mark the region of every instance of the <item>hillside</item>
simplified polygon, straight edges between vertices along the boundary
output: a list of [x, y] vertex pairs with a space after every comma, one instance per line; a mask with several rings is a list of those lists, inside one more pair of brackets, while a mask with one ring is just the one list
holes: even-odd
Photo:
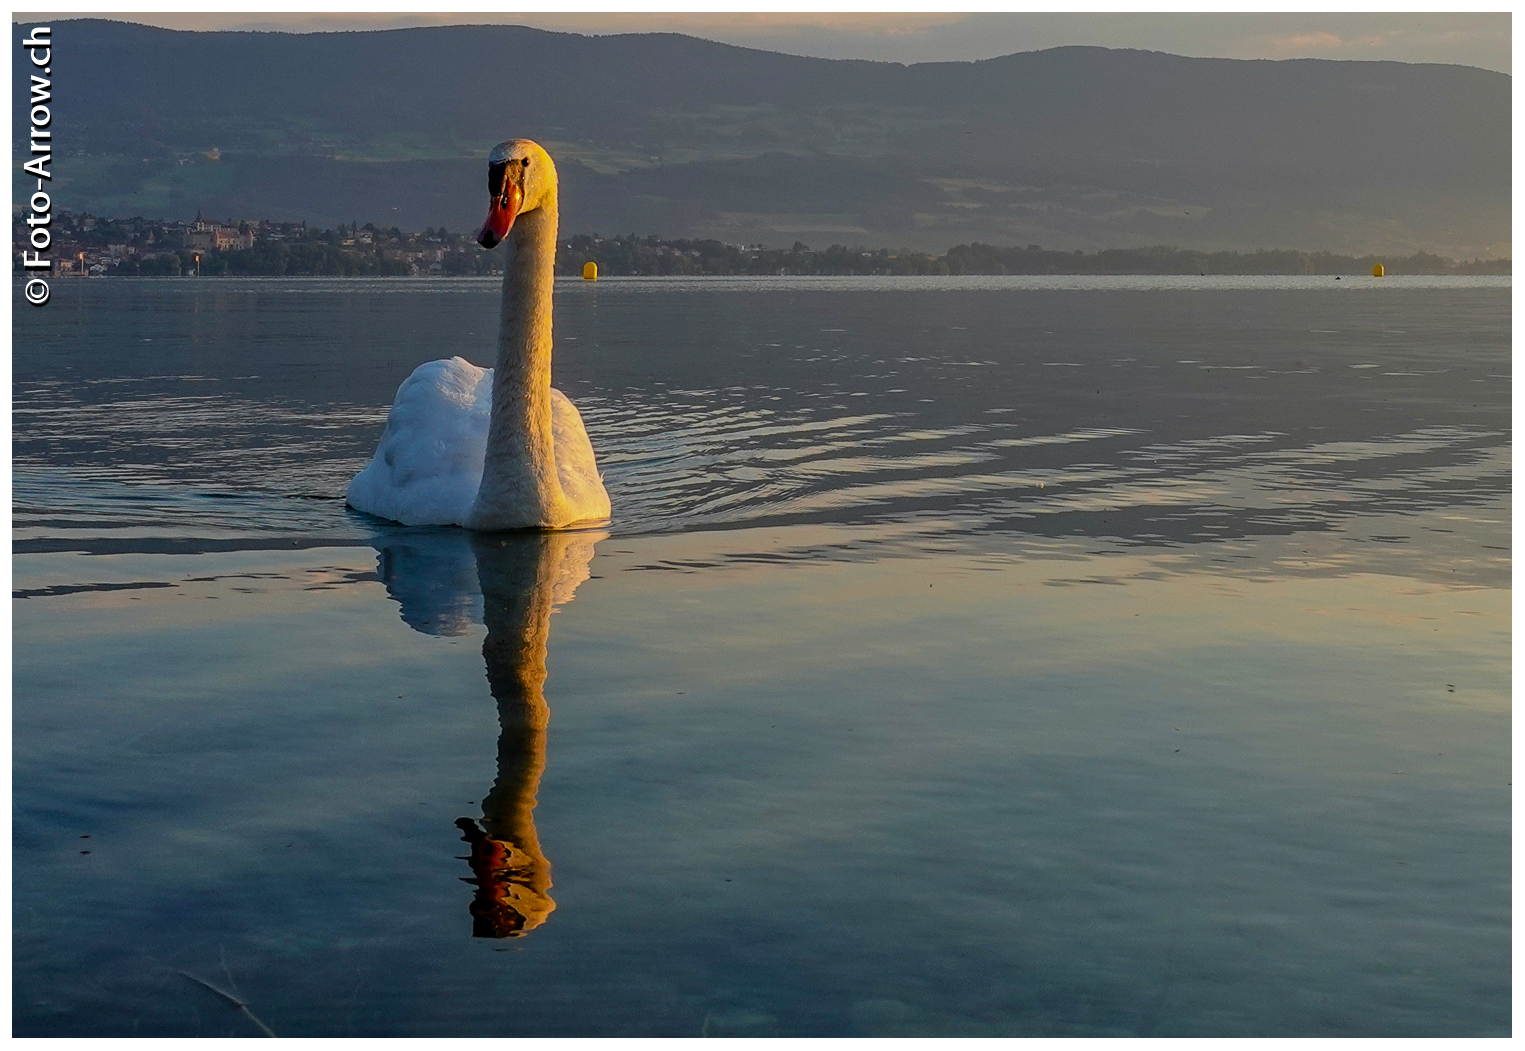
[[[236, 215], [463, 229], [480, 221], [485, 149], [511, 135], [533, 136], [554, 152], [563, 176], [563, 224], [568, 231], [634, 232], [786, 245], [795, 240], [942, 249], [970, 240], [1067, 249], [1166, 243], [1205, 249], [1289, 246], [1341, 252], [1407, 253], [1422, 248], [1460, 257], [1509, 255], [1510, 78], [1471, 67], [1377, 63], [1189, 59], [1149, 52], [1070, 47], [968, 63], [901, 64], [800, 58], [665, 34], [588, 37], [509, 26], [460, 26], [359, 33], [187, 33], [94, 19], [53, 22], [57, 206], [114, 215]], [[18, 62], [14, 128], [25, 135], [25, 62]]]

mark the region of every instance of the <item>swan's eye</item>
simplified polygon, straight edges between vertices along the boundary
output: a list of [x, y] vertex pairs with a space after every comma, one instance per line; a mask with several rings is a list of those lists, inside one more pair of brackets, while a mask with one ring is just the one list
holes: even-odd
[[527, 158], [523, 158], [522, 163], [523, 167], [528, 167], [530, 163], [530, 159], [526, 157]]

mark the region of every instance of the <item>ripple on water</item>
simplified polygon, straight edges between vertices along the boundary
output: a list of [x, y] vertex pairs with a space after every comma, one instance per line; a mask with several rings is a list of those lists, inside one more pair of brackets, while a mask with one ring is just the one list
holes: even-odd
[[[1419, 288], [1361, 300], [1373, 320], [1285, 282], [1106, 280], [952, 281], [941, 298], [900, 297], [903, 282], [600, 282], [597, 290], [570, 285], [558, 313], [558, 382], [581, 406], [614, 502], [616, 533], [640, 534], [826, 522], [886, 529], [886, 544], [911, 552], [945, 532], [1013, 546], [1019, 537], [1089, 537], [1106, 544], [1172, 546], [1321, 532], [1415, 536], [1390, 520], [1501, 505], [1508, 493], [1507, 397], [1479, 406], [1472, 378], [1504, 374], [1508, 353], [1485, 341], [1457, 345], [1457, 320], [1430, 305], [1434, 296], [1499, 294]], [[19, 343], [14, 414], [15, 524], [18, 547], [280, 537], [362, 542], [374, 524], [342, 507], [343, 488], [372, 452], [391, 390], [425, 343], [446, 349], [439, 327], [410, 328], [405, 319], [433, 311], [453, 320], [458, 340], [491, 329], [491, 282], [270, 282], [133, 284], [129, 315], [108, 309], [124, 285], [79, 293], [105, 297], [102, 315], [69, 348]], [[1224, 329], [1183, 327], [1174, 311], [1184, 304], [1240, 319]], [[1445, 557], [1412, 543], [1415, 561]], [[1364, 355], [1380, 337], [1383, 365]], [[162, 309], [140, 310], [147, 288]], [[1508, 548], [1490, 526], [1486, 542]]]

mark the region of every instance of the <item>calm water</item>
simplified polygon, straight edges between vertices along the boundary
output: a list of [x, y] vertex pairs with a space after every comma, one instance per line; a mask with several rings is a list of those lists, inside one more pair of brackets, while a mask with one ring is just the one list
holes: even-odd
[[559, 285], [556, 382], [583, 410], [616, 510], [608, 529], [546, 537], [403, 529], [345, 510], [342, 488], [372, 451], [395, 387], [418, 362], [455, 353], [488, 365], [496, 326], [496, 285], [466, 281], [60, 281], [47, 309], [14, 306], [14, 1022], [17, 1035], [258, 1036], [257, 1023], [196, 981], [226, 989], [280, 1036], [1500, 1035], [1509, 1032], [1509, 282], [1496, 279], [1068, 279], [581, 281]]

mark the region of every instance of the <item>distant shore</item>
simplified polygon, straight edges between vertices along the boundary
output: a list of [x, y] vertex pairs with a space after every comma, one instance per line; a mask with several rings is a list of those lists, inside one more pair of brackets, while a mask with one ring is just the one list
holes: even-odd
[[[1284, 249], [1206, 251], [1168, 246], [1062, 251], [1035, 245], [1003, 247], [976, 242], [954, 246], [942, 254], [833, 245], [819, 251], [798, 240], [788, 249], [729, 243], [712, 239], [669, 239], [656, 236], [576, 234], [559, 242], [555, 269], [559, 276], [581, 276], [586, 263], [595, 263], [599, 276], [741, 277], [746, 276], [880, 276], [1045, 275], [1368, 276], [1379, 263], [1388, 275], [1511, 275], [1511, 259], [1453, 260], [1422, 251], [1408, 256], [1352, 255]], [[55, 276], [469, 277], [501, 274], [503, 253], [480, 250], [469, 234], [430, 228], [420, 233], [358, 225], [321, 230], [302, 224], [264, 220], [182, 220], [113, 219], [64, 211], [54, 217]]]

